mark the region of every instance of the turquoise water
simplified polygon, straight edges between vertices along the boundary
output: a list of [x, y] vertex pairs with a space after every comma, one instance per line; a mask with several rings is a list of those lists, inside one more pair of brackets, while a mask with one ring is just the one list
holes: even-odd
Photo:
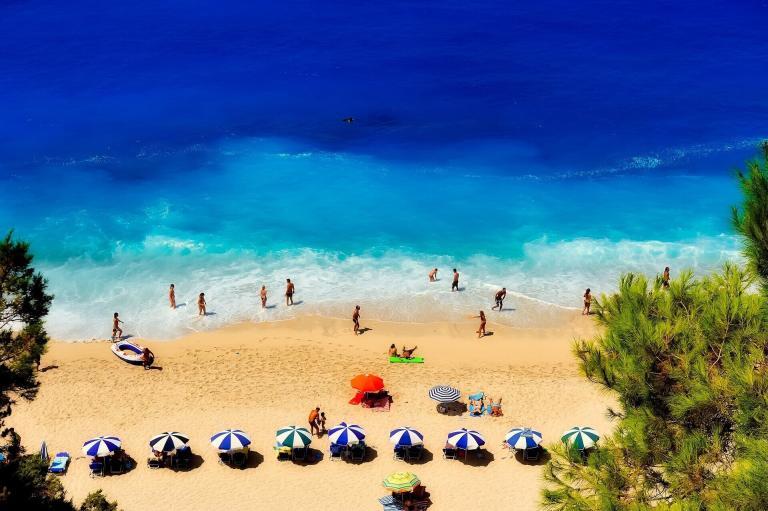
[[[11, 44], [0, 60], [6, 72], [0, 91], [7, 100], [0, 125], [0, 223], [30, 241], [57, 297], [47, 326], [54, 336], [70, 340], [107, 336], [112, 312], [119, 311], [132, 335], [164, 338], [244, 320], [268, 321], [308, 312], [348, 317], [355, 302], [363, 304], [364, 318], [417, 321], [453, 318], [490, 307], [496, 287], [507, 286], [512, 310], [491, 319], [518, 325], [539, 325], [564, 307], [578, 306], [584, 287], [610, 292], [621, 272], [691, 268], [701, 273], [739, 255], [729, 222], [730, 206], [740, 200], [732, 170], [754, 155], [766, 127], [763, 7], [684, 3], [657, 11], [622, 2], [572, 4], [555, 1], [507, 6], [501, 3], [453, 4], [330, 5], [235, 3], [225, 9], [204, 2], [192, 10], [170, 1], [119, 7], [78, 2], [66, 7], [44, 1], [5, 6], [0, 25]], [[291, 310], [279, 305], [285, 277], [294, 279], [301, 304]], [[214, 314], [198, 320], [193, 302], [203, 290]], [[262, 311], [257, 305], [260, 285], [267, 284], [276, 307]], [[183, 307], [173, 312], [166, 307], [166, 289], [173, 282]], [[464, 293], [450, 294], [450, 269], [460, 268]], [[439, 266], [442, 281], [428, 285], [426, 273]]]

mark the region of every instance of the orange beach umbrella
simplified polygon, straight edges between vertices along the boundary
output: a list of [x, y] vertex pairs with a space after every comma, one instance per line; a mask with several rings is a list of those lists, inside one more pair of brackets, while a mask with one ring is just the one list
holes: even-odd
[[361, 374], [354, 377], [351, 381], [351, 386], [356, 389], [362, 392], [374, 392], [384, 389], [384, 384], [383, 379], [379, 376], [367, 374], [363, 375]]

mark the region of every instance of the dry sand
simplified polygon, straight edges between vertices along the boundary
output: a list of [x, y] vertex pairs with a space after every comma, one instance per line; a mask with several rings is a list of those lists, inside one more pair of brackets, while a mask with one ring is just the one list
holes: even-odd
[[[562, 323], [547, 329], [517, 329], [488, 324], [495, 334], [479, 341], [473, 333], [477, 322], [423, 324], [363, 322], [370, 330], [360, 337], [351, 335], [351, 322], [312, 316], [276, 323], [242, 325], [165, 342], [146, 342], [155, 352], [160, 370], [145, 371], [121, 362], [111, 353], [108, 342], [52, 343], [41, 366], [54, 366], [40, 375], [41, 389], [34, 402], [18, 401], [7, 424], [18, 429], [28, 450], [33, 453], [45, 438], [52, 453], [65, 450], [75, 455], [68, 473], [61, 478], [69, 495], [78, 503], [90, 491], [101, 488], [126, 511], [157, 509], [215, 510], [307, 509], [320, 510], [381, 510], [376, 499], [387, 494], [379, 482], [392, 471], [410, 470], [418, 475], [432, 495], [433, 510], [499, 509], [536, 510], [542, 481], [542, 465], [519, 463], [501, 444], [506, 431], [515, 426], [533, 426], [542, 432], [546, 443], [556, 442], [565, 428], [586, 423], [605, 433], [610, 427], [604, 412], [611, 399], [581, 377], [569, 348], [574, 337], [593, 335], [593, 322], [575, 313]], [[315, 439], [312, 445], [326, 456], [316, 464], [306, 466], [276, 461], [272, 448], [276, 428], [294, 423], [305, 427], [308, 412], [318, 404], [327, 413], [329, 427], [343, 420], [363, 425], [372, 454], [362, 465], [327, 460], [328, 438]], [[494, 398], [503, 397], [504, 418], [447, 417], [438, 414], [426, 391], [435, 384], [450, 384], [466, 394], [482, 390]], [[202, 456], [202, 464], [187, 472], [147, 469], [148, 438], [169, 429], [189, 434], [193, 451]], [[126, 451], [139, 465], [127, 474], [92, 479], [80, 447], [86, 439], [100, 434], [120, 436]], [[251, 467], [240, 470], [221, 465], [207, 439], [214, 433], [227, 427], [241, 428], [253, 437]], [[461, 426], [474, 428], [486, 436], [489, 455], [485, 462], [444, 461], [441, 451], [448, 432]], [[377, 412], [347, 404], [355, 392], [348, 382], [358, 373], [380, 374], [395, 400], [390, 412]], [[422, 463], [410, 465], [393, 459], [388, 431], [403, 424], [418, 428], [425, 436], [425, 446], [431, 453]], [[417, 354], [426, 357], [425, 365], [389, 364], [385, 352], [391, 342], [419, 346]]]

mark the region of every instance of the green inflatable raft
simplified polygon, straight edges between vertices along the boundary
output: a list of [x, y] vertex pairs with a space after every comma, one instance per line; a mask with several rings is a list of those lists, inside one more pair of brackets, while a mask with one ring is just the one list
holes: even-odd
[[423, 357], [402, 358], [404, 357], [389, 357], [390, 363], [405, 363], [412, 364], [417, 363], [421, 363], [425, 362]]

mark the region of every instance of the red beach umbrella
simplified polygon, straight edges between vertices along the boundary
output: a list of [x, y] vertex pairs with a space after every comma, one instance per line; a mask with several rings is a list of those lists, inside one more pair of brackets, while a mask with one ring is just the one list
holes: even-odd
[[384, 383], [381, 377], [374, 375], [367, 374], [363, 375], [362, 374], [354, 377], [351, 381], [351, 386], [356, 389], [362, 392], [376, 392], [384, 388]]

